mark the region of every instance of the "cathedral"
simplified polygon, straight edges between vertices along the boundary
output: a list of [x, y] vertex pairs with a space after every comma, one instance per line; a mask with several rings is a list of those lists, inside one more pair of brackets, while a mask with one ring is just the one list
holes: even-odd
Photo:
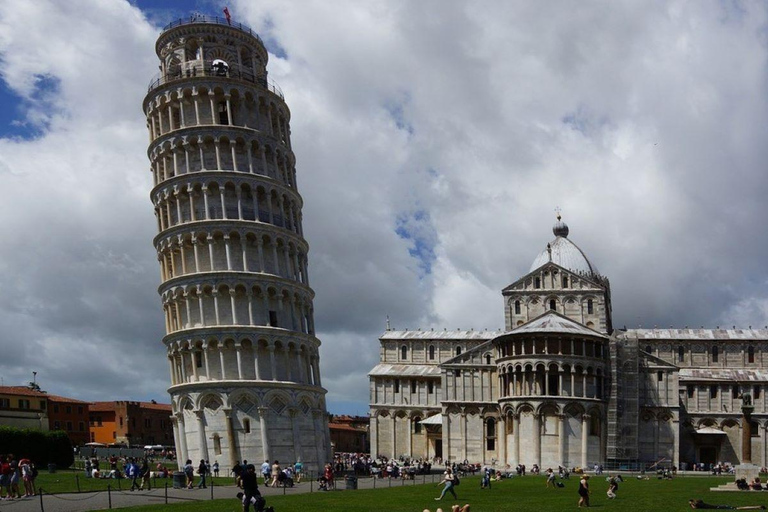
[[[569, 237], [569, 229], [559, 216], [553, 229], [554, 237], [535, 258], [528, 273], [502, 290], [505, 318], [505, 331], [388, 330], [380, 337], [380, 361], [370, 372], [370, 426], [371, 450], [373, 457], [439, 457], [445, 460], [547, 467], [590, 467], [595, 464], [627, 468], [650, 464], [691, 468], [693, 464], [723, 462], [740, 463], [743, 436], [751, 443], [752, 463], [767, 466], [768, 401], [762, 389], [768, 382], [768, 329], [613, 329], [610, 282]], [[753, 404], [755, 411], [745, 427], [740, 406]]]

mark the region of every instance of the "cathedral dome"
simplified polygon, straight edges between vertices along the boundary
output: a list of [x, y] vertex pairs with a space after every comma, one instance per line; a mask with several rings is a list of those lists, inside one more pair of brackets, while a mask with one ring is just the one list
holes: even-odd
[[595, 265], [591, 263], [581, 249], [567, 238], [569, 231], [568, 225], [561, 221], [561, 217], [558, 215], [556, 224], [553, 227], [553, 232], [556, 237], [534, 260], [529, 271], [530, 272], [551, 261], [556, 264], [575, 273], [591, 275], [599, 273]]

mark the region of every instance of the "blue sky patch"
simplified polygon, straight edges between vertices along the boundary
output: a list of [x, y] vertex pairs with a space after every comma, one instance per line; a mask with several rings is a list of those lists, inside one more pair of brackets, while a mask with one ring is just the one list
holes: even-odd
[[436, 239], [436, 234], [428, 213], [424, 210], [417, 210], [408, 214], [402, 214], [397, 218], [395, 232], [402, 239], [407, 240], [412, 244], [409, 248], [409, 255], [418, 260], [419, 266], [422, 270], [424, 275], [430, 274], [432, 266], [436, 258], [434, 250]]
[[5, 81], [0, 81], [0, 138], [10, 138], [31, 139], [41, 136], [46, 130], [55, 108], [52, 99], [57, 95], [61, 81], [53, 75], [36, 75], [34, 87], [30, 93], [28, 99], [21, 96], [11, 89]]

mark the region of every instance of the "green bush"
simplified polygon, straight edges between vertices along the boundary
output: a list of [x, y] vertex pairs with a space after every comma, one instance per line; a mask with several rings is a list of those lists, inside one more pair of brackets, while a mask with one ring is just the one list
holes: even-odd
[[50, 463], [56, 464], [58, 468], [67, 468], [73, 464], [74, 460], [73, 448], [70, 439], [64, 431], [44, 431], [6, 427], [0, 427], [0, 454], [8, 454], [13, 453], [17, 459], [28, 458], [32, 460], [39, 469], [43, 469]]

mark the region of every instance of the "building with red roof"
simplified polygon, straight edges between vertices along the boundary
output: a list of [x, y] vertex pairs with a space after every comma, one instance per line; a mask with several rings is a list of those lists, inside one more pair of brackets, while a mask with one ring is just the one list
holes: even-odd
[[127, 401], [109, 401], [90, 403], [90, 441], [106, 444], [120, 443], [134, 446], [155, 445], [174, 446], [174, 441], [172, 424], [170, 419], [171, 411], [171, 404], [160, 404], [154, 401], [147, 402]]

